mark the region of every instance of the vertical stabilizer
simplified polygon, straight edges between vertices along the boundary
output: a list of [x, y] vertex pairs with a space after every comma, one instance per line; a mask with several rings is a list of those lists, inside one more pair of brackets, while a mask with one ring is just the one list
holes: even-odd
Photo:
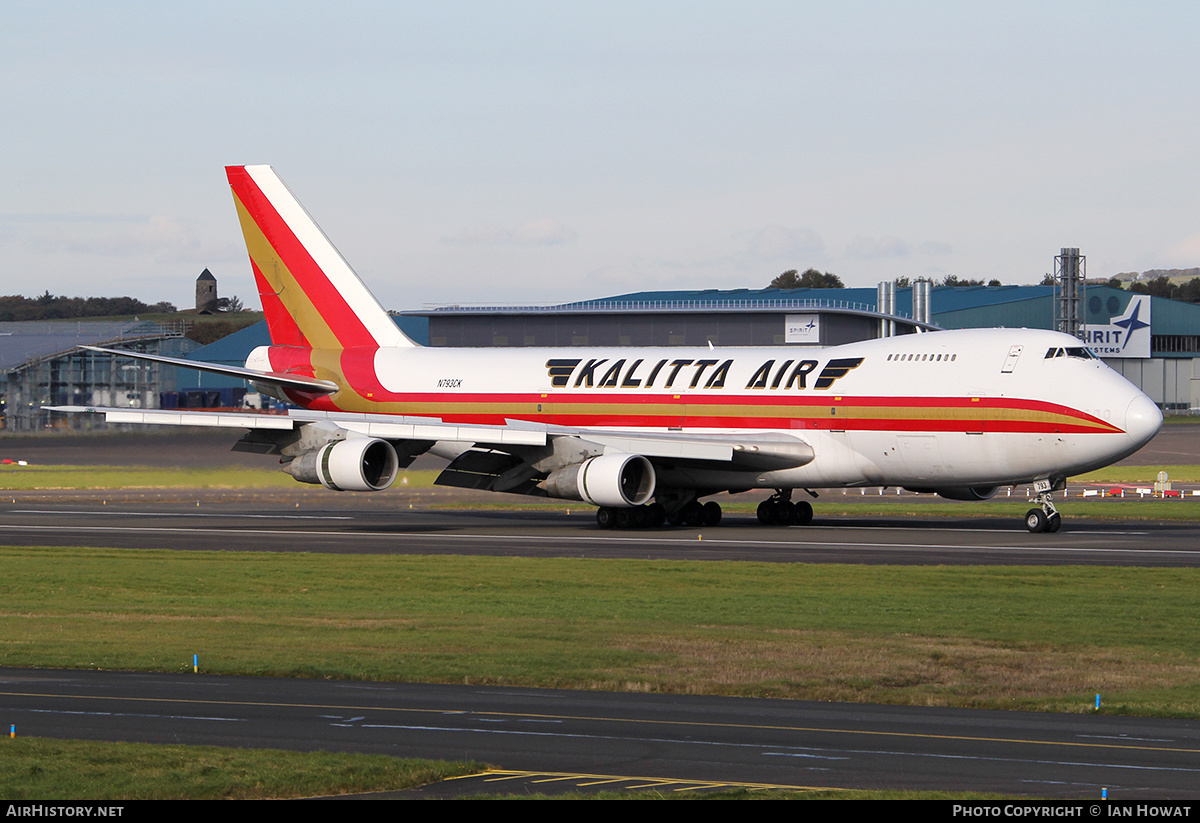
[[415, 346], [400, 330], [270, 165], [226, 167], [273, 345], [329, 349]]

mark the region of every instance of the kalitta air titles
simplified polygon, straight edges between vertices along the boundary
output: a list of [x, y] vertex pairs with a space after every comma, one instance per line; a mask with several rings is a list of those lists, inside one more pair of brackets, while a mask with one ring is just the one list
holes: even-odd
[[[546, 366], [553, 388], [679, 389], [699, 389], [718, 390], [726, 388], [736, 359], [657, 359], [564, 358], [547, 360]], [[828, 389], [833, 383], [861, 364], [864, 358], [829, 359], [810, 383], [810, 377], [821, 365], [817, 359], [768, 359], [756, 368], [744, 387], [748, 390]]]

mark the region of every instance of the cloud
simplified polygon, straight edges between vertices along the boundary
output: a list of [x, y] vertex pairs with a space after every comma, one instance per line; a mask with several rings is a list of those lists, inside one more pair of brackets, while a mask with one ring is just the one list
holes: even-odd
[[578, 234], [563, 222], [550, 218], [541, 218], [523, 223], [514, 227], [507, 227], [496, 224], [481, 224], [465, 227], [453, 235], [443, 238], [443, 242], [452, 245], [467, 247], [479, 247], [508, 245], [527, 246], [554, 246], [575, 243]]
[[873, 238], [862, 236], [857, 236], [846, 246], [846, 253], [848, 257], [862, 259], [891, 259], [908, 257], [911, 252], [911, 247], [907, 242], [895, 237]]
[[770, 260], [783, 259], [793, 260], [823, 254], [825, 245], [819, 234], [809, 228], [791, 228], [775, 225], [766, 227], [755, 234], [750, 240], [748, 246], [750, 253], [757, 257]]
[[1171, 265], [1180, 266], [1194, 266], [1200, 264], [1200, 233], [1183, 238], [1165, 249], [1164, 257]]
[[917, 249], [919, 253], [930, 256], [939, 256], [953, 253], [953, 246], [947, 243], [936, 241], [927, 241], [920, 244]]
[[7, 215], [0, 219], [0, 239], [18, 242], [28, 249], [43, 253], [63, 253], [117, 257], [149, 256], [158, 259], [173, 259], [194, 254], [201, 245], [195, 234], [176, 218], [158, 215], [147, 217], [119, 217], [88, 215]]
[[548, 218], [526, 222], [513, 231], [513, 241], [520, 245], [530, 245], [549, 246], [573, 243], [577, 237], [575, 231], [561, 222]]

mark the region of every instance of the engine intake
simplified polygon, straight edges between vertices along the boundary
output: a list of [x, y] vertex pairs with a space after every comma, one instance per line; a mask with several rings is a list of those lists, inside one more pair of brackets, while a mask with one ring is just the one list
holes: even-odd
[[396, 451], [388, 441], [373, 438], [354, 437], [327, 444], [299, 456], [286, 465], [284, 470], [301, 482], [319, 484], [329, 489], [341, 491], [379, 491], [388, 488], [396, 478], [399, 465]]
[[627, 508], [643, 505], [653, 496], [655, 489], [655, 472], [649, 460], [643, 456], [632, 454], [605, 454], [558, 470], [550, 474], [544, 482], [544, 488], [549, 496], [558, 498], [580, 500], [596, 505]]

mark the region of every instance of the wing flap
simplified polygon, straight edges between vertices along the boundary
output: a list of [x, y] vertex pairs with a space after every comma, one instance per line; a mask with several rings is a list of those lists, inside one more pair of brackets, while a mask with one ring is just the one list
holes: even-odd
[[288, 430], [295, 428], [297, 421], [287, 416], [271, 414], [215, 412], [111, 408], [76, 406], [46, 406], [47, 410], [68, 413], [93, 413], [104, 414], [106, 422], [152, 425], [203, 426], [233, 428]]
[[723, 463], [735, 469], [757, 471], [800, 467], [815, 459], [815, 452], [807, 442], [797, 438], [777, 435], [733, 434], [711, 435], [659, 435], [632, 433], [581, 432], [574, 436], [582, 440], [601, 445], [607, 450], [638, 454], [651, 459]]

